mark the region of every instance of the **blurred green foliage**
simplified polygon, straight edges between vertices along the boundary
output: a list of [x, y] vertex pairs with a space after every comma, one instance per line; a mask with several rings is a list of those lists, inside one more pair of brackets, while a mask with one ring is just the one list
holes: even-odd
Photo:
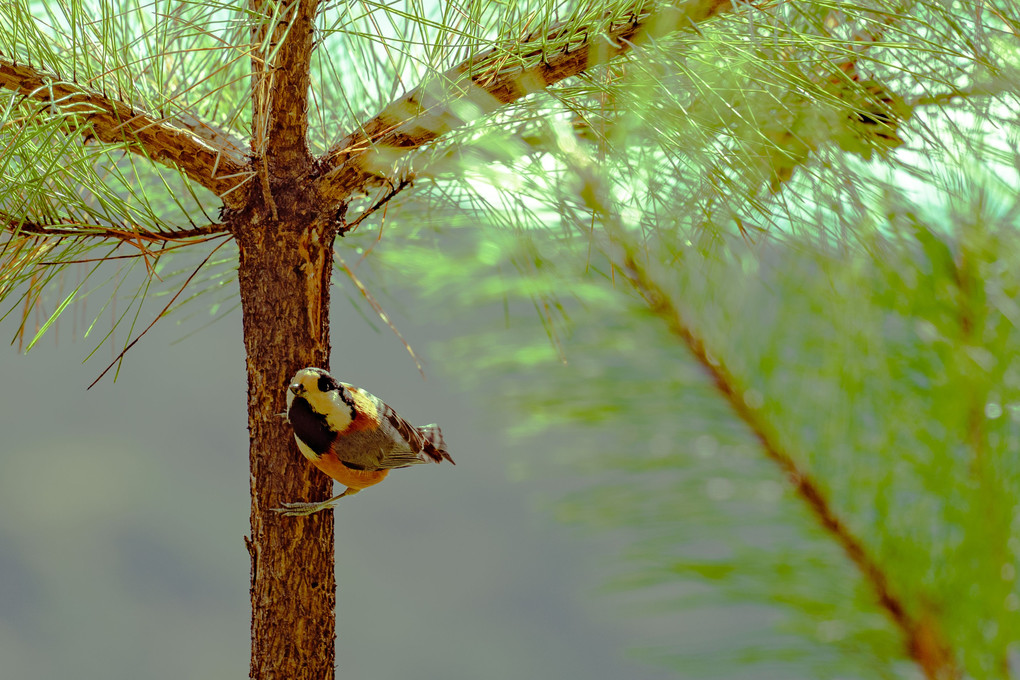
[[756, 42], [740, 22], [721, 22], [660, 45], [529, 103], [537, 114], [524, 125], [472, 131], [421, 161], [418, 171], [435, 179], [401, 204], [414, 221], [394, 217], [376, 259], [382, 275], [414, 284], [424, 297], [446, 300], [449, 317], [476, 329], [442, 348], [450, 364], [523, 440], [512, 466], [536, 484], [552, 474], [588, 480], [554, 507], [559, 518], [619, 535], [626, 545], [611, 588], [645, 599], [633, 613], [659, 623], [643, 654], [666, 661], [687, 677], [917, 677], [925, 672], [910, 629], [881, 605], [874, 575], [863, 574], [785, 475], [689, 347], [632, 284], [626, 257], [633, 254], [687, 328], [704, 343], [708, 364], [724, 366], [741, 398], [867, 553], [916, 626], [930, 626], [951, 655], [941, 671], [995, 679], [1019, 672], [1020, 596], [1016, 578], [1020, 548], [1020, 365], [1018, 361], [1020, 196], [1017, 87], [1002, 76], [1014, 61], [990, 61], [1017, 20], [1015, 9], [987, 22], [964, 8], [910, 3], [914, 16], [868, 24], [868, 8], [788, 8], [752, 30], [776, 40]]
[[[1020, 404], [1017, 315], [1017, 212], [981, 213], [981, 187], [974, 186], [972, 219], [947, 232], [915, 216], [923, 211], [900, 200], [883, 206], [894, 218], [850, 247], [811, 237], [750, 245], [733, 236], [706, 250], [668, 232], [643, 243], [656, 278], [682, 310], [685, 319], [744, 389], [743, 398], [775, 431], [784, 450], [821, 486], [837, 513], [877, 560], [895, 592], [912, 610], [934, 612], [961, 664], [975, 677], [998, 677], [1020, 631], [1020, 592], [1017, 588]], [[702, 629], [665, 639], [647, 653], [672, 659], [690, 677], [754, 675], [758, 663], [779, 664], [788, 677], [900, 677], [906, 656], [898, 631], [883, 614], [873, 589], [825, 532], [689, 352], [635, 294], [608, 254], [545, 229], [510, 235], [486, 229], [461, 229], [424, 253], [406, 244], [385, 249], [386, 268], [412, 280], [428, 295], [447, 296], [451, 319], [475, 318], [476, 331], [443, 348], [450, 364], [528, 440], [519, 450], [529, 476], [539, 481], [552, 470], [574, 469], [591, 483], [556, 506], [559, 518], [621, 533], [630, 544], [615, 587], [648, 592], [649, 611], [671, 614], [668, 632], [704, 620]]]

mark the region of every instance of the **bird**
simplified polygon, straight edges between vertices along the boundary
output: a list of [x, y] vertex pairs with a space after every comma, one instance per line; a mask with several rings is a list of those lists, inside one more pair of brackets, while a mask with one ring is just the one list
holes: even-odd
[[448, 451], [439, 426], [434, 424], [418, 427], [411, 425], [379, 398], [353, 385], [338, 381], [323, 368], [307, 367], [298, 371], [290, 381], [286, 395], [287, 409], [285, 416], [293, 428], [296, 442], [301, 453], [317, 468], [347, 487], [344, 492], [326, 501], [317, 503], [286, 503], [275, 511], [287, 516], [309, 515], [332, 507], [341, 498], [355, 494], [382, 481], [392, 469], [427, 463], [454, 462]]

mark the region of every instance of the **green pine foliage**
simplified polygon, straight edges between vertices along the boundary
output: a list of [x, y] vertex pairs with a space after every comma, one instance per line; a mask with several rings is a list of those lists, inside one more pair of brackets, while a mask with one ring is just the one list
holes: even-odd
[[1017, 672], [1020, 600], [1016, 574], [1020, 555], [1020, 364], [1017, 360], [1020, 214], [1015, 83], [1007, 82], [1017, 55], [1005, 13], [983, 25], [966, 7], [912, 6], [915, 13], [885, 16], [848, 48], [828, 6], [792, 7], [774, 23], [754, 27], [775, 42], [749, 40], [744, 24], [721, 22], [655, 47], [528, 102], [534, 117], [516, 116], [519, 128], [464, 130], [454, 149], [423, 160], [418, 171], [436, 178], [406, 210], [424, 218], [390, 227], [397, 235], [381, 249], [386, 275], [412, 281], [425, 297], [448, 299], [449, 314], [476, 330], [444, 348], [449, 361], [523, 439], [516, 467], [538, 485], [555, 470], [589, 481], [555, 505], [559, 518], [615, 534], [628, 546], [611, 583], [622, 608], [660, 624], [661, 636], [641, 653], [672, 665], [685, 677], [1009, 677]]
[[[863, 543], [905, 608], [936, 621], [962, 669], [974, 677], [999, 677], [1020, 633], [1020, 591], [1017, 587], [1020, 405], [1016, 295], [1019, 291], [1016, 205], [988, 205], [983, 187], [971, 186], [970, 223], [956, 222], [948, 232], [935, 224], [949, 209], [933, 210], [932, 224], [904, 215], [923, 210], [903, 201], [883, 207], [895, 216], [852, 247], [813, 237], [750, 245], [734, 236], [704, 250], [686, 240], [664, 237], [642, 243], [653, 277], [709, 352], [710, 360], [728, 368], [739, 396], [804, 473], [816, 482], [848, 531]], [[442, 283], [455, 309], [489, 309], [488, 321], [445, 353], [527, 438], [521, 455], [536, 482], [549, 473], [549, 466], [582, 474], [590, 487], [563, 500], [556, 510], [561, 519], [619, 533], [629, 543], [615, 586], [647, 595], [647, 605], [632, 613], [664, 619], [665, 636], [648, 654], [669, 659], [688, 677], [756, 677], [769, 667], [786, 677], [911, 677], [902, 635], [879, 603], [874, 583], [864, 576], [713, 382], [705, 367], [634, 291], [623, 272], [602, 252], [589, 253], [585, 235], [566, 238], [545, 231], [505, 238], [481, 232], [474, 250], [447, 243], [445, 266], [402, 247], [385, 259], [417, 282]], [[527, 320], [541, 318], [545, 333]]]

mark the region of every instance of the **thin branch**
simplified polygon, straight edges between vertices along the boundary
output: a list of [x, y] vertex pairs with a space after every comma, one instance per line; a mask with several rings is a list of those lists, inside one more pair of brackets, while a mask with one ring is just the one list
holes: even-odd
[[652, 310], [687, 348], [710, 378], [717, 392], [722, 396], [736, 416], [748, 427], [768, 458], [780, 468], [822, 528], [840, 545], [873, 590], [879, 603], [902, 634], [908, 654], [921, 668], [928, 680], [942, 680], [961, 677], [952, 653], [931, 613], [915, 616], [909, 613], [901, 597], [893, 591], [883, 567], [869, 553], [862, 541], [849, 529], [830, 504], [821, 488], [810, 475], [780, 443], [779, 438], [762, 415], [744, 398], [745, 392], [717, 355], [710, 355], [703, 341], [687, 323], [676, 304], [647, 271], [630, 250], [624, 248], [623, 265], [618, 267]]
[[125, 143], [128, 149], [168, 166], [180, 168], [189, 178], [221, 196], [225, 196], [247, 179], [246, 160], [233, 146], [214, 144], [211, 137], [203, 137], [191, 131], [189, 124], [182, 124], [135, 110], [128, 104], [74, 83], [64, 81], [57, 76], [0, 56], [0, 88], [18, 92], [32, 100], [59, 105], [60, 111], [76, 113], [81, 122], [73, 126], [88, 139], [92, 137], [111, 144]]
[[377, 200], [374, 204], [362, 211], [360, 215], [353, 221], [348, 223], [345, 217], [345, 210], [338, 214], [340, 224], [337, 234], [342, 237], [355, 230], [360, 223], [370, 215], [384, 206], [393, 198], [404, 189], [412, 184], [413, 180], [413, 176], [407, 176], [400, 179], [398, 183], [392, 184], [390, 190], [383, 196]]
[[[524, 39], [523, 43], [536, 46], [516, 57], [528, 65], [506, 67], [504, 52], [495, 48], [470, 58], [386, 106], [384, 110], [338, 143], [322, 159], [322, 196], [327, 199], [342, 201], [355, 190], [384, 176], [395, 158], [438, 138], [452, 129], [492, 112], [503, 106], [621, 55], [631, 49], [668, 34], [689, 27], [735, 7], [731, 0], [692, 0], [674, 7], [650, 3], [637, 7], [631, 18], [608, 27], [604, 33], [590, 35], [565, 22]], [[558, 39], [566, 41], [566, 48], [554, 53], [545, 53], [542, 46]]]
[[188, 285], [213, 256], [219, 248], [223, 246], [228, 240], [225, 240], [213, 248], [210, 252], [189, 276], [184, 282], [177, 292], [147, 327], [126, 346], [87, 388], [90, 389], [102, 379], [125, 355], [167, 312], [173, 304], [184, 291]]
[[417, 354], [390, 319], [379, 303], [371, 294], [339, 254], [335, 254], [338, 265], [347, 275], [383, 322], [385, 323], [401, 342], [413, 360], [421, 376], [425, 378], [423, 367]]
[[14, 233], [18, 232], [39, 235], [69, 238], [86, 238], [116, 239], [127, 242], [137, 243], [141, 241], [153, 243], [163, 243], [188, 240], [200, 237], [229, 233], [229, 226], [219, 223], [213, 223], [193, 228], [160, 232], [122, 227], [108, 227], [84, 224], [77, 221], [67, 220], [58, 222], [40, 223], [22, 219], [0, 212], [0, 220], [3, 224], [2, 230]]

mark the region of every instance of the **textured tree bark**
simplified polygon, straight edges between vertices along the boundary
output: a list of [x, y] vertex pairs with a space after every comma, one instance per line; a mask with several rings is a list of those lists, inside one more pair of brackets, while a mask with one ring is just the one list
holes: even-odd
[[333, 481], [308, 465], [298, 451], [285, 419], [276, 415], [285, 410], [285, 390], [291, 376], [303, 366], [329, 366], [329, 286], [335, 229], [286, 209], [314, 203], [278, 200], [286, 221], [247, 224], [235, 229], [240, 251], [239, 270], [248, 381], [251, 487], [251, 538], [246, 540], [251, 558], [252, 646], [250, 677], [260, 680], [330, 680], [334, 679], [335, 597], [333, 513], [326, 512], [299, 518], [283, 517], [272, 511], [284, 502], [325, 500], [330, 494]]
[[310, 466], [298, 452], [290, 428], [278, 414], [285, 410], [288, 379], [305, 366], [329, 367], [329, 305], [334, 225], [321, 217], [325, 208], [312, 182], [307, 181], [312, 166], [306, 143], [308, 91], [314, 20], [319, 0], [300, 0], [284, 7], [268, 0], [249, 0], [252, 20], [252, 44], [260, 48], [252, 56], [252, 168], [259, 179], [248, 187], [245, 206], [226, 216], [239, 246], [239, 278], [247, 361], [252, 535], [247, 545], [251, 558], [252, 648], [250, 677], [257, 680], [334, 680], [335, 598], [333, 512], [299, 518], [283, 517], [272, 511], [288, 501], [323, 501], [330, 496], [333, 481]]

